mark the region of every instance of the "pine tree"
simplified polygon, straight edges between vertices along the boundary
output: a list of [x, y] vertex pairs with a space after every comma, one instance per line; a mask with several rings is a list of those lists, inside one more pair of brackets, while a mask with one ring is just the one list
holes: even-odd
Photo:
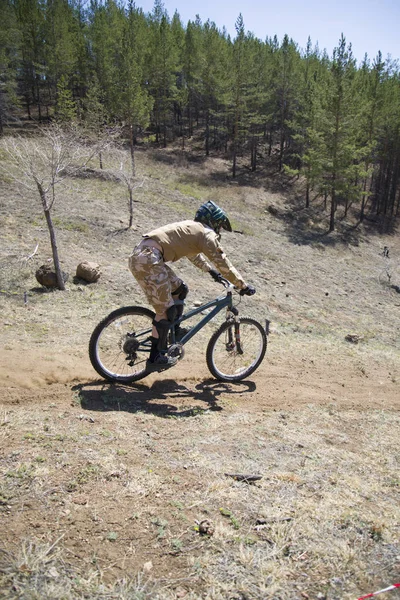
[[[91, 80], [88, 85], [87, 93], [83, 103], [83, 122], [90, 138], [97, 140], [103, 133], [108, 120], [107, 114], [105, 109], [102, 92], [98, 80], [96, 73], [94, 73]], [[103, 166], [102, 153], [100, 148], [99, 159], [100, 170]]]
[[201, 24], [198, 19], [197, 23], [188, 22], [186, 29], [182, 73], [183, 84], [187, 98], [188, 137], [192, 137], [193, 133], [193, 120], [194, 116], [198, 110], [199, 91], [200, 49]]
[[5, 123], [12, 113], [19, 105], [19, 100], [17, 90], [17, 76], [20, 59], [19, 45], [20, 39], [17, 23], [14, 10], [9, 0], [0, 0], [0, 10], [2, 17], [0, 23], [0, 135], [2, 135]]
[[182, 150], [185, 146], [186, 129], [185, 124], [188, 120], [186, 114], [189, 96], [187, 83], [184, 72], [185, 52], [185, 31], [179, 15], [176, 10], [171, 23], [171, 31], [172, 43], [176, 50], [176, 88], [173, 119], [173, 137], [175, 138], [176, 133], [181, 136], [182, 142]]
[[232, 106], [231, 110], [232, 116], [232, 178], [236, 178], [237, 164], [237, 158], [241, 141], [245, 133], [244, 115], [245, 107], [245, 93], [247, 73], [247, 67], [246, 44], [244, 24], [242, 15], [240, 14], [235, 24], [236, 34], [237, 34], [233, 44], [233, 55], [232, 62], [233, 66], [232, 73]]
[[57, 87], [57, 100], [55, 109], [57, 122], [63, 126], [67, 126], [75, 122], [77, 116], [76, 107], [71, 90], [68, 85], [67, 77], [62, 74]]
[[274, 65], [271, 75], [271, 84], [273, 92], [271, 99], [271, 128], [277, 134], [278, 157], [278, 169], [282, 171], [284, 160], [284, 155], [292, 143], [291, 131], [288, 124], [291, 122], [299, 104], [298, 91], [300, 76], [300, 56], [296, 44], [286, 34], [279, 49], [276, 49], [276, 38], [273, 43], [271, 56]]
[[77, 61], [76, 48], [76, 40], [73, 34], [73, 23], [74, 17], [70, 6], [67, 0], [51, 0], [46, 2], [45, 25], [47, 79], [50, 79], [51, 84], [56, 87], [62, 76], [70, 79], [76, 68]]
[[374, 189], [374, 195], [375, 211], [382, 221], [382, 227], [384, 231], [391, 228], [394, 218], [399, 215], [400, 195], [399, 189], [400, 179], [400, 73], [396, 62], [387, 61], [382, 84], [382, 92], [379, 116], [379, 127], [377, 133], [377, 145], [376, 150], [378, 161]]
[[359, 196], [359, 189], [357, 185], [357, 171], [359, 167], [361, 157], [357, 147], [357, 125], [354, 81], [355, 71], [355, 61], [352, 55], [351, 46], [347, 47], [346, 40], [342, 34], [338, 47], [334, 49], [330, 73], [331, 77], [326, 93], [326, 120], [324, 133], [327, 152], [327, 161], [326, 168], [329, 184], [329, 190], [331, 202], [330, 207], [330, 213], [329, 232], [333, 231], [335, 227], [335, 217], [338, 201], [345, 198], [346, 202], [354, 200]]
[[38, 118], [42, 121], [43, 113], [43, 97], [45, 94], [46, 83], [45, 36], [45, 6], [37, 0], [15, 0], [14, 6], [16, 11], [18, 26], [21, 33], [21, 53], [22, 57], [21, 66], [21, 89], [25, 102], [29, 118], [33, 118], [32, 111], [32, 107], [36, 105]]
[[246, 108], [246, 118], [248, 125], [248, 131], [250, 142], [250, 147], [251, 155], [250, 159], [251, 165], [251, 171], [255, 171], [257, 167], [257, 158], [259, 141], [263, 137], [265, 130], [265, 123], [267, 119], [267, 113], [269, 78], [269, 71], [267, 53], [264, 45], [257, 39], [252, 36], [248, 36], [247, 42], [249, 47], [249, 65]]
[[230, 83], [229, 79], [230, 69], [229, 42], [220, 33], [215, 24], [207, 21], [204, 26], [202, 34], [202, 47], [200, 51], [200, 72], [199, 91], [202, 101], [205, 124], [205, 150], [207, 157], [210, 152], [210, 145], [213, 144], [218, 150], [228, 135], [224, 126], [229, 87]]
[[134, 146], [138, 128], [145, 128], [149, 125], [152, 102], [144, 85], [143, 66], [145, 31], [142, 13], [136, 10], [132, 2], [129, 3], [127, 18], [124, 25], [122, 40], [122, 52], [120, 57], [119, 104], [120, 117], [127, 124], [129, 131], [130, 148], [131, 154], [132, 176], [135, 177], [135, 169]]
[[293, 115], [292, 121], [288, 123], [291, 130], [294, 143], [294, 149], [295, 165], [290, 168], [286, 165], [285, 169], [289, 174], [296, 175], [303, 174], [306, 184], [305, 208], [310, 207], [310, 191], [316, 187], [323, 188], [324, 161], [326, 161], [325, 148], [320, 124], [324, 117], [322, 106], [322, 95], [320, 90], [326, 90], [328, 86], [327, 81], [327, 70], [321, 62], [318, 49], [313, 47], [309, 37], [305, 53], [300, 64], [298, 99], [297, 109]]
[[377, 141], [377, 132], [380, 120], [380, 110], [383, 100], [382, 96], [383, 86], [384, 64], [380, 51], [375, 59], [371, 70], [367, 56], [365, 57], [357, 76], [361, 107], [360, 118], [360, 144], [366, 148], [365, 169], [365, 175], [363, 179], [361, 195], [360, 222], [364, 220], [365, 213], [371, 190], [371, 183], [372, 168]]
[[123, 31], [126, 21], [126, 16], [124, 10], [116, 4], [115, 0], [106, 0], [104, 4], [99, 3], [99, 0], [92, 0], [88, 17], [89, 19], [88, 34], [91, 51], [90, 55], [91, 69], [97, 76], [106, 111], [110, 119], [116, 119], [120, 118], [119, 95], [119, 67], [121, 63]]
[[162, 141], [164, 148], [167, 144], [167, 132], [172, 122], [173, 109], [174, 101], [177, 95], [176, 81], [177, 63], [177, 49], [173, 42], [171, 28], [168, 16], [161, 1], [156, 0], [153, 11], [150, 17], [150, 59], [148, 67], [149, 88], [154, 100], [154, 110], [153, 117], [157, 142]]

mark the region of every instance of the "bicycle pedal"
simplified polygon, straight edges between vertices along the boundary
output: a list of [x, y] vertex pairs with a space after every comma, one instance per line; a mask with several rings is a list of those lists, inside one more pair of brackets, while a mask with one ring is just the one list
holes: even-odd
[[149, 361], [146, 362], [146, 370], [149, 372], [161, 372], [170, 368], [176, 365], [178, 359], [173, 359], [172, 357], [170, 362], [162, 363], [153, 363]]
[[172, 344], [168, 349], [168, 356], [179, 359], [183, 358], [184, 354], [184, 349], [182, 345], [178, 343], [174, 344]]

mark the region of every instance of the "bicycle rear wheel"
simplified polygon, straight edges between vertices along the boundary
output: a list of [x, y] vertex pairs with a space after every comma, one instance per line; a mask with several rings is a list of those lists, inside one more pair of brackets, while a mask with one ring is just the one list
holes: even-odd
[[240, 343], [235, 336], [235, 323], [230, 321], [223, 323], [210, 339], [207, 347], [206, 358], [208, 367], [213, 376], [220, 380], [233, 382], [243, 380], [255, 371], [261, 363], [265, 355], [267, 347], [267, 337], [266, 332], [260, 323], [254, 319], [249, 317], [241, 317], [239, 327]]
[[148, 373], [146, 369], [146, 362], [149, 357], [151, 342], [152, 322], [156, 313], [143, 307], [123, 307], [112, 312], [97, 325], [92, 334], [89, 343], [89, 356], [92, 364], [97, 373], [107, 380], [116, 382], [127, 383], [133, 382], [145, 377]]

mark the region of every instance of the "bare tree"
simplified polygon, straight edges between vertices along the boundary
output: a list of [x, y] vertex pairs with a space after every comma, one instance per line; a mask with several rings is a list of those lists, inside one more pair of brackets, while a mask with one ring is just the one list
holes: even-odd
[[99, 153], [99, 146], [105, 147], [108, 139], [104, 138], [95, 143], [88, 143], [80, 134], [79, 130], [72, 128], [64, 129], [54, 124], [48, 127], [39, 129], [38, 134], [33, 137], [6, 137], [1, 140], [1, 146], [5, 152], [6, 160], [0, 164], [0, 169], [25, 189], [39, 196], [49, 231], [52, 253], [58, 288], [64, 291], [65, 285], [61, 270], [55, 230], [52, 219], [51, 211], [56, 200], [56, 189], [66, 178], [85, 168], [93, 157]]
[[128, 229], [132, 228], [134, 215], [133, 206], [135, 201], [134, 194], [136, 189], [143, 187], [144, 181], [145, 180], [139, 181], [136, 175], [136, 171], [131, 160], [131, 155], [119, 145], [115, 145], [109, 159], [113, 166], [109, 169], [115, 178], [126, 186], [128, 192], [129, 222]]

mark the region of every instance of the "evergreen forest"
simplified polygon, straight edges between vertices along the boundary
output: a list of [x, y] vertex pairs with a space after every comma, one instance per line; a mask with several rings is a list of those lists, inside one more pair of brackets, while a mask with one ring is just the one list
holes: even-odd
[[345, 215], [351, 210], [358, 224], [367, 219], [387, 231], [393, 230], [400, 215], [400, 71], [398, 61], [381, 56], [367, 57], [358, 65], [350, 44], [342, 34], [330, 57], [309, 39], [305, 50], [286, 35], [281, 41], [275, 36], [262, 40], [247, 32], [241, 15], [236, 19], [234, 39], [210, 21], [204, 23], [198, 18], [183, 25], [178, 12], [170, 18], [161, 0], [155, 0], [152, 12], [145, 13], [131, 1], [125, 3], [112, 0], [0, 0], [0, 136], [21, 113], [29, 120], [45, 124], [54, 119], [66, 124], [73, 122], [83, 123], [99, 132], [108, 124], [117, 123], [124, 126], [132, 151], [137, 143], [166, 147], [173, 143], [185, 150], [189, 148], [188, 141], [195, 138], [205, 156], [220, 154], [229, 157], [232, 178], [238, 177], [240, 168], [254, 174], [267, 161], [273, 162], [278, 172], [304, 184], [304, 207], [322, 198], [329, 213], [329, 230], [334, 231], [337, 208]]

